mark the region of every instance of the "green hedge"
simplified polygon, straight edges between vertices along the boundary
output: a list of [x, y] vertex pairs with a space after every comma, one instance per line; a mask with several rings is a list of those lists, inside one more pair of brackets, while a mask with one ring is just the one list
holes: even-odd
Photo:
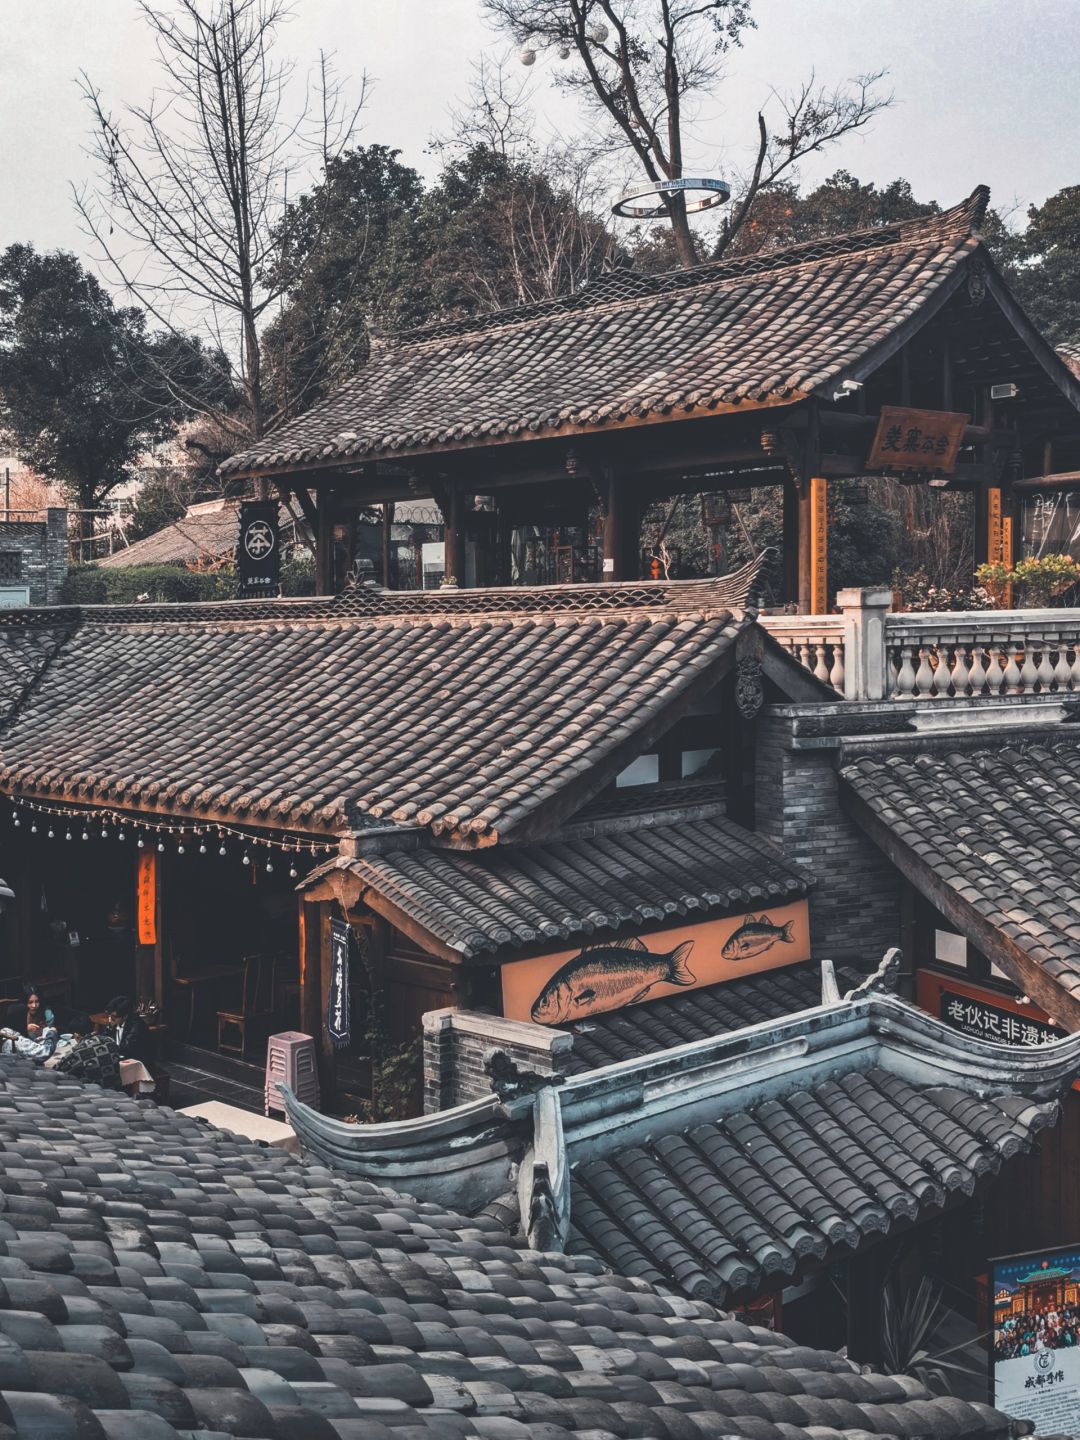
[[[147, 596], [152, 603], [186, 603], [236, 598], [236, 577], [233, 567], [215, 572], [188, 571], [184, 566], [167, 564], [109, 568], [87, 564], [73, 567], [65, 579], [60, 594], [60, 602], [67, 604], [131, 604]], [[314, 567], [303, 557], [288, 561], [282, 566], [282, 593], [286, 595], [314, 594]]]
[[152, 602], [190, 602], [234, 598], [236, 587], [235, 573], [230, 569], [213, 573], [190, 571], [181, 566], [163, 564], [104, 569], [95, 565], [76, 566], [69, 571], [61, 590], [61, 602], [75, 604], [130, 604], [145, 596]]

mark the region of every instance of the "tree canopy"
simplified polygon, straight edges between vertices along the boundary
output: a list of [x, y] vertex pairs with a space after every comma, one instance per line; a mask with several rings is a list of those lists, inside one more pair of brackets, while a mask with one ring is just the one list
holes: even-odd
[[209, 361], [199, 341], [181, 335], [148, 333], [144, 314], [138, 308], [117, 306], [96, 278], [87, 272], [74, 255], [60, 251], [42, 254], [29, 245], [14, 244], [0, 255], [0, 425], [10, 436], [18, 456], [45, 479], [59, 482], [78, 509], [93, 510], [131, 474], [143, 452], [169, 435], [186, 412], [169, 379], [181, 374], [191, 389], [213, 383]]

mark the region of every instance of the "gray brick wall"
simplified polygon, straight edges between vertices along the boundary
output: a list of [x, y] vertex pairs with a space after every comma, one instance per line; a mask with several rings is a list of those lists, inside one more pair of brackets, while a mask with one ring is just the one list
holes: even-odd
[[811, 933], [814, 955], [872, 969], [887, 948], [900, 943], [899, 876], [882, 854], [842, 810], [835, 767], [836, 747], [799, 749], [792, 746], [799, 719], [778, 708], [763, 712], [759, 719], [756, 782], [756, 828], [782, 846], [791, 859], [806, 867], [818, 881], [810, 897]]
[[61, 507], [47, 509], [45, 522], [21, 521], [0, 521], [0, 587], [6, 590], [24, 585], [29, 591], [29, 604], [36, 606], [57, 604], [68, 566], [67, 510]]
[[571, 1034], [480, 1012], [446, 1009], [427, 1013], [423, 1019], [424, 1041], [424, 1113], [431, 1114], [490, 1094], [492, 1087], [485, 1068], [492, 1051], [501, 1050], [520, 1069], [546, 1075], [562, 1073], [561, 1058], [573, 1048]]

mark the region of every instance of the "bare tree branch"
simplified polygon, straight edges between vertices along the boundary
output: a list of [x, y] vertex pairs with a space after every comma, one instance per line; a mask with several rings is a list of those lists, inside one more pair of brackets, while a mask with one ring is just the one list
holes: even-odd
[[289, 177], [325, 167], [350, 144], [364, 99], [365, 81], [350, 103], [327, 55], [321, 55], [314, 84], [290, 119], [285, 116], [285, 92], [293, 67], [275, 56], [277, 33], [291, 12], [285, 0], [177, 0], [176, 5], [137, 0], [154, 37], [164, 82], [146, 106], [126, 105], [116, 119], [88, 77], [81, 84], [94, 126], [90, 152], [102, 172], [98, 189], [77, 191], [75, 202], [106, 271], [166, 330], [178, 335], [200, 323], [242, 397], [242, 414], [231, 423], [239, 441], [259, 437], [270, 422], [261, 368], [260, 329], [263, 316], [282, 294], [285, 272], [278, 262], [290, 234]]

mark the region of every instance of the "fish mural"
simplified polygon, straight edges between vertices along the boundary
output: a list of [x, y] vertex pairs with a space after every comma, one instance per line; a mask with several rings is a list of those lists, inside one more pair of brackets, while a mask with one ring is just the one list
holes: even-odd
[[637, 938], [615, 944], [587, 947], [553, 974], [532, 1004], [531, 1017], [534, 1022], [549, 1025], [559, 1024], [594, 1011], [614, 1009], [640, 1001], [657, 983], [689, 987], [697, 982], [685, 963], [694, 945], [694, 940], [684, 941], [668, 953], [653, 953]]
[[778, 943], [794, 944], [793, 921], [776, 926], [766, 914], [758, 916], [747, 915], [744, 922], [731, 936], [723, 946], [721, 953], [724, 959], [741, 960], [762, 954]]

